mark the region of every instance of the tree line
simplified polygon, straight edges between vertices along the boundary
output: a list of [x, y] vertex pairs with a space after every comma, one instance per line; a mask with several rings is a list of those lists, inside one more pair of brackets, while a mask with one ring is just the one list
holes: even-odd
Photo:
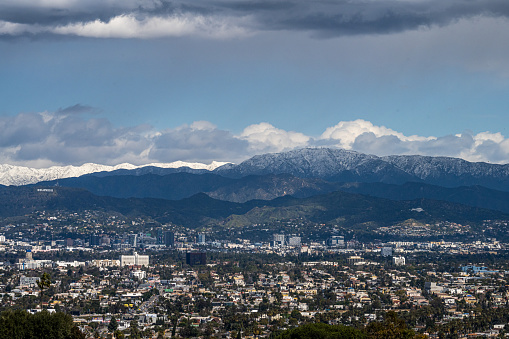
[[74, 323], [71, 315], [60, 312], [50, 313], [44, 310], [35, 314], [32, 314], [24, 310], [5, 310], [0, 315], [0, 339], [85, 339], [85, 335], [81, 331]]

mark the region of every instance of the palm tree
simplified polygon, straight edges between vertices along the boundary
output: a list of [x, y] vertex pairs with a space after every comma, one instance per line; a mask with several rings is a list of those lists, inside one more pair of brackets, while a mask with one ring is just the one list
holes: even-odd
[[49, 288], [51, 284], [51, 278], [49, 274], [50, 273], [43, 273], [40, 278], [37, 282], [37, 284], [40, 289], [40, 307], [42, 311], [42, 299], [43, 291], [45, 288]]

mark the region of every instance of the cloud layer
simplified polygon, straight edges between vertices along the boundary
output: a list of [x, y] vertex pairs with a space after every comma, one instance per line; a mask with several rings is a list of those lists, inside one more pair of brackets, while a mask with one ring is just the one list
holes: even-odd
[[438, 137], [430, 136], [408, 136], [384, 126], [377, 126], [366, 120], [344, 121], [325, 129], [320, 136], [310, 136], [299, 132], [283, 130], [265, 122], [248, 126], [239, 134], [224, 130], [207, 121], [200, 121], [170, 129], [158, 130], [148, 125], [129, 127], [115, 127], [106, 119], [100, 118], [94, 109], [86, 106], [77, 105], [54, 112], [23, 113], [13, 116], [0, 118], [0, 164], [21, 165], [31, 167], [46, 167], [54, 165], [78, 165], [89, 162], [111, 165], [127, 162], [138, 165], [156, 162], [172, 162], [177, 160], [208, 163], [214, 160], [238, 162], [256, 154], [285, 151], [305, 147], [338, 147], [376, 155], [411, 154], [458, 157], [471, 161], [483, 161], [497, 163], [509, 163], [509, 140], [499, 133], [484, 132], [475, 134], [467, 131], [458, 134]]
[[410, 1], [389, 0], [371, 1], [332, 1], [320, 0], [311, 2], [303, 0], [276, 1], [264, 0], [243, 1], [239, 0], [210, 1], [198, 0], [194, 2], [158, 0], [115, 0], [101, 1], [49, 0], [27, 1], [6, 0], [0, 3], [0, 36], [15, 36], [48, 34], [103, 38], [153, 38], [194, 35], [219, 38], [238, 36], [261, 31], [309, 31], [323, 37], [368, 34], [386, 34], [434, 26], [444, 26], [461, 19], [479, 16], [492, 17], [509, 17], [509, 3], [505, 0], [454, 0], [446, 1], [432, 0]]

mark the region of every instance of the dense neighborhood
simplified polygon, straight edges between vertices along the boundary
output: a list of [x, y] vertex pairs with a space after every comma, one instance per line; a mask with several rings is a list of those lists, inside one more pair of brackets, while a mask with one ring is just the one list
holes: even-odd
[[[43, 311], [71, 314], [73, 321], [84, 335], [91, 338], [111, 337], [154, 338], [185, 337], [270, 337], [285, 330], [309, 323], [339, 324], [362, 328], [371, 323], [384, 321], [388, 312], [394, 311], [414, 332], [433, 338], [443, 338], [446, 333], [458, 338], [476, 336], [492, 337], [505, 334], [509, 315], [506, 307], [509, 299], [509, 266], [507, 262], [507, 245], [491, 238], [469, 242], [451, 241], [426, 241], [418, 238], [413, 241], [366, 242], [334, 233], [323, 241], [312, 241], [295, 233], [273, 233], [269, 241], [252, 241], [237, 235], [234, 240], [220, 240], [209, 231], [199, 232], [170, 225], [144, 233], [131, 233], [115, 236], [97, 232], [73, 238], [52, 240], [29, 239], [25, 234], [16, 236], [9, 225], [3, 227], [4, 235], [0, 236], [0, 252], [5, 260], [0, 267], [2, 309], [25, 309], [34, 314]], [[46, 217], [46, 224], [27, 226], [25, 232], [35, 232], [51, 228], [51, 221], [58, 222], [57, 218]], [[110, 217], [106, 222], [115, 223], [116, 217]]]

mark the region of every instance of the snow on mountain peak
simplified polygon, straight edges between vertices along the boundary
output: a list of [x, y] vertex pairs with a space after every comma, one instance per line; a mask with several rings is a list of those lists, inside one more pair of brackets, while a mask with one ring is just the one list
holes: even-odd
[[20, 166], [9, 165], [5, 164], [0, 166], [0, 185], [12, 185], [16, 186], [23, 185], [32, 184], [43, 181], [48, 181], [72, 177], [78, 177], [87, 174], [98, 172], [109, 172], [121, 169], [131, 170], [148, 166], [164, 168], [173, 168], [188, 167], [192, 169], [201, 169], [211, 171], [227, 163], [224, 162], [217, 162], [215, 161], [210, 164], [195, 163], [191, 163], [180, 161], [169, 163], [153, 163], [139, 166], [126, 163], [113, 166], [103, 165], [91, 163], [87, 163], [80, 166], [75, 166], [71, 165], [65, 166], [54, 166], [47, 168], [43, 168], [39, 169]]

